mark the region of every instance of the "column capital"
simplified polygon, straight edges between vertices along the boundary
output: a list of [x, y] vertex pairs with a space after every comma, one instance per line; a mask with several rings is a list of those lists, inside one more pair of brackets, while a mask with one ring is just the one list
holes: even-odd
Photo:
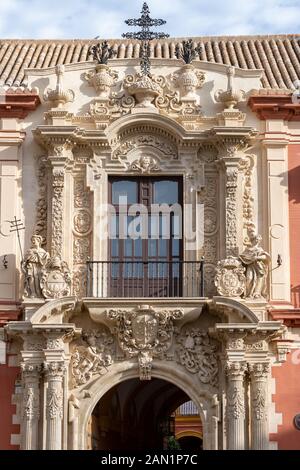
[[63, 361], [58, 361], [44, 362], [43, 367], [43, 369], [47, 378], [51, 380], [52, 379], [62, 379], [66, 370], [66, 365], [64, 361], [62, 360]]
[[225, 365], [225, 367], [226, 373], [230, 381], [231, 380], [238, 379], [242, 379], [247, 369], [247, 365], [245, 361], [227, 361]]
[[268, 375], [270, 370], [270, 366], [269, 362], [258, 362], [254, 363], [249, 363], [248, 366], [249, 373], [252, 380], [266, 379]]
[[25, 361], [27, 362], [21, 362], [20, 366], [23, 378], [26, 379], [33, 379], [38, 378], [42, 370], [42, 364], [40, 363], [29, 362]]

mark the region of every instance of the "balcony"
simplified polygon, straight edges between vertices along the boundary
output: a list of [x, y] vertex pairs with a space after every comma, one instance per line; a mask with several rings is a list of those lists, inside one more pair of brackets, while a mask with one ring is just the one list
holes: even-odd
[[192, 298], [205, 296], [204, 287], [204, 260], [196, 262], [192, 261], [185, 261], [174, 260], [170, 261], [87, 261], [87, 297], [104, 298], [176, 298], [188, 297]]

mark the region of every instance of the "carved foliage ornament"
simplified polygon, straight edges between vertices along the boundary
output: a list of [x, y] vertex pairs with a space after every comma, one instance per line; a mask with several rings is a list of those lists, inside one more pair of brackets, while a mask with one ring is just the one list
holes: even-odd
[[148, 305], [141, 305], [130, 312], [123, 310], [119, 310], [110, 309], [106, 314], [108, 319], [117, 323], [116, 330], [120, 348], [130, 357], [138, 356], [141, 380], [152, 378], [150, 372], [150, 366], [153, 356], [160, 356], [170, 348], [174, 330], [173, 321], [179, 319], [183, 316], [183, 311], [179, 309], [171, 310], [156, 311]]
[[241, 390], [240, 387], [236, 386], [232, 386], [228, 393], [227, 402], [227, 414], [229, 419], [232, 418], [236, 420], [240, 419], [245, 417], [245, 410], [244, 399], [243, 395], [245, 390]]
[[32, 386], [28, 386], [25, 390], [23, 398], [23, 416], [26, 420], [31, 421], [29, 420], [39, 419], [39, 390], [38, 386], [36, 387]]
[[216, 352], [216, 347], [212, 342], [207, 332], [194, 328], [180, 334], [176, 342], [180, 345], [177, 349], [177, 360], [182, 365], [190, 372], [197, 375], [200, 381], [205, 384], [209, 384], [215, 387], [217, 385], [218, 377], [218, 364]]
[[50, 387], [48, 387], [47, 392], [47, 418], [52, 420], [57, 418], [62, 419], [63, 415], [63, 390]]

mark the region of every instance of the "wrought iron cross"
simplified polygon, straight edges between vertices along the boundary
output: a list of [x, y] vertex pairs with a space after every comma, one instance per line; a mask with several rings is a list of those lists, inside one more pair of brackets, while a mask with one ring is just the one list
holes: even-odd
[[148, 5], [144, 1], [143, 6], [141, 13], [141, 17], [137, 19], [129, 19], [124, 22], [130, 26], [137, 26], [141, 27], [141, 31], [139, 31], [132, 33], [125, 33], [121, 36], [128, 39], [136, 39], [141, 41], [141, 55], [140, 53], [141, 61], [140, 63], [142, 75], [150, 75], [150, 41], [154, 39], [163, 39], [169, 37], [169, 35], [164, 33], [157, 33], [150, 30], [150, 27], [156, 27], [162, 25], [166, 23], [166, 21], [161, 19], [152, 19], [150, 16], [150, 11]]
[[23, 255], [22, 248], [21, 244], [19, 231], [21, 230], [25, 230], [25, 226], [24, 226], [22, 221], [21, 220], [16, 218], [16, 216], [14, 216], [14, 219], [10, 221], [8, 221], [10, 224], [10, 232], [17, 232], [19, 247], [21, 255], [21, 260], [23, 263]]

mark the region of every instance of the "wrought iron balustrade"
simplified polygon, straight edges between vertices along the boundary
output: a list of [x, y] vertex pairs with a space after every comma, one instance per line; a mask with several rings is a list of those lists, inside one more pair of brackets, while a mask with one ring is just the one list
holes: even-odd
[[124, 297], [128, 298], [139, 297], [204, 297], [204, 259], [198, 262], [190, 261], [185, 261], [174, 260], [170, 261], [87, 261], [87, 297], [107, 298], [116, 297]]

